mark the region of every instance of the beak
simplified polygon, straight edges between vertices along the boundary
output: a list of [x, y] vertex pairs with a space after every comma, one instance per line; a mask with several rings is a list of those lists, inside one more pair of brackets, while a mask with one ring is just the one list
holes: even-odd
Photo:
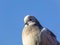
[[28, 25], [28, 23], [25, 23], [25, 25]]

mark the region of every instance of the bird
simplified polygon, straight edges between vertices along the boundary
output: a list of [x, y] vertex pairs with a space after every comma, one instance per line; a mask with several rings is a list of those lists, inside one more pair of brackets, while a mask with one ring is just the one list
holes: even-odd
[[26, 15], [24, 18], [24, 27], [22, 33], [22, 41], [23, 45], [60, 45], [56, 38], [55, 34], [47, 28], [43, 27], [37, 19], [37, 18], [31, 15]]

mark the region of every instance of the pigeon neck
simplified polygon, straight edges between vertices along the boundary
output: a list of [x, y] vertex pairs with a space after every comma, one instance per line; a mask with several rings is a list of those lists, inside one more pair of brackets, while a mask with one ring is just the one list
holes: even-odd
[[34, 25], [36, 25], [41, 29], [43, 29], [42, 25], [38, 22]]

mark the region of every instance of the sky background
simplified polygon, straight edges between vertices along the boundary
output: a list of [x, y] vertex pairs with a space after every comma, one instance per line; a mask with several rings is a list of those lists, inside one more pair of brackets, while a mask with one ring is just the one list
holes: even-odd
[[60, 43], [60, 0], [0, 0], [0, 45], [22, 45], [22, 30], [24, 26], [24, 22], [23, 21], [25, 16], [28, 15], [32, 15], [36, 17], [42, 25], [42, 26], [46, 27], [52, 31], [57, 37], [57, 38]]

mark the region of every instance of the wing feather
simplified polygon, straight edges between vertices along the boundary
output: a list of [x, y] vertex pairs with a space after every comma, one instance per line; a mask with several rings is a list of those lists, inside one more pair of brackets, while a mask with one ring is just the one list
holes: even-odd
[[47, 29], [43, 29], [45, 30], [41, 31], [41, 39], [42, 45], [57, 45], [57, 39], [56, 39], [54, 34], [50, 31]]

